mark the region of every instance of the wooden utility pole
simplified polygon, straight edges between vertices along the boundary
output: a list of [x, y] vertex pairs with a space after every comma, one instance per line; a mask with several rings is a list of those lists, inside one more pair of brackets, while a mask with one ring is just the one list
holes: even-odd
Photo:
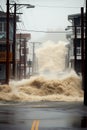
[[13, 24], [14, 22], [13, 27], [13, 77], [15, 80], [16, 74], [16, 2], [14, 5], [14, 20]]
[[32, 66], [32, 75], [34, 75], [34, 71], [35, 63], [35, 42], [33, 42], [33, 53]]
[[84, 9], [85, 8], [81, 7], [81, 64], [82, 78], [82, 89], [84, 85], [84, 65], [85, 61], [83, 60], [85, 60], [84, 53], [85, 49], [84, 51], [85, 47], [84, 49]]
[[30, 69], [32, 65], [30, 58], [28, 63], [29, 69], [29, 79], [31, 74], [31, 73]]
[[26, 39], [24, 39], [24, 78], [26, 78]]
[[9, 13], [10, 15], [9, 10], [9, 0], [7, 0], [7, 19], [6, 32], [6, 84], [9, 84], [9, 54], [10, 50], [8, 49], [10, 49], [9, 38]]
[[21, 79], [21, 32], [20, 34], [20, 42], [19, 55], [20, 58], [19, 63], [19, 79]]
[[87, 0], [86, 1], [86, 6], [85, 19], [85, 62], [84, 67], [85, 71], [84, 76], [84, 105], [86, 105], [87, 107]]

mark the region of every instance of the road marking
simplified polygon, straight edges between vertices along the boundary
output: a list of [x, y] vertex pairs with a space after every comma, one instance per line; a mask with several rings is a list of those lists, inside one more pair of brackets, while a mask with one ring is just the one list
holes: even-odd
[[31, 130], [35, 130], [34, 129], [36, 123], [36, 120], [34, 120], [32, 125]]
[[34, 120], [32, 124], [31, 130], [38, 130], [39, 122], [39, 120]]
[[39, 119], [38, 121], [37, 119], [36, 128], [35, 130], [38, 130], [39, 123]]

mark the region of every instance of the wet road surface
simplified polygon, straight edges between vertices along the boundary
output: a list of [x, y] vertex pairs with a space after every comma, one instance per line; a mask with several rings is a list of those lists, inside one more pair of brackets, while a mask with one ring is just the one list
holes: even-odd
[[17, 103], [12, 104], [8, 104], [0, 105], [0, 130], [87, 130], [87, 107], [84, 106], [82, 102], [33, 102], [29, 103], [21, 103], [15, 104]]

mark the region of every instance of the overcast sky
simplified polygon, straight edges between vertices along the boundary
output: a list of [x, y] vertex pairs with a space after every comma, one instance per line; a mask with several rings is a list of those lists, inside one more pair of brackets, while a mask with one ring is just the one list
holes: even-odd
[[[21, 28], [27, 30], [44, 31], [51, 30], [55, 31], [56, 29], [56, 31], [63, 30], [70, 24], [68, 21], [68, 15], [78, 13], [80, 13], [80, 8], [84, 6], [85, 6], [85, 0], [16, 0], [17, 3], [24, 3], [22, 4], [27, 3], [33, 5], [35, 5], [35, 8], [30, 9], [29, 7], [29, 9], [23, 8], [20, 10], [19, 11], [23, 13], [21, 16], [22, 24], [21, 22], [18, 26], [18, 28]], [[44, 34], [36, 32], [34, 32], [36, 33], [32, 32], [31, 33], [34, 39], [35, 35], [37, 37], [39, 37]], [[0, 4], [1, 4], [3, 9], [5, 9], [6, 0], [0, 0]]]
[[[26, 10], [23, 16], [24, 16], [25, 19], [27, 16], [27, 20], [25, 22], [28, 27], [29, 25], [29, 28], [34, 29], [40, 29], [45, 30], [49, 28], [53, 28], [53, 29], [62, 27], [62, 28], [66, 27], [67, 23], [68, 23], [67, 18], [67, 17], [69, 14], [78, 13], [80, 12], [80, 7], [84, 5], [84, 0], [30, 0], [30, 1], [29, 3], [35, 5], [35, 8], [34, 9], [30, 9]], [[25, 1], [28, 2], [29, 0], [27, 0]]]

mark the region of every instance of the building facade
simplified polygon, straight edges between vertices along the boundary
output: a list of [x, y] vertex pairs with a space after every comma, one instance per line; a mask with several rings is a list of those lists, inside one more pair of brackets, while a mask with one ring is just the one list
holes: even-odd
[[20, 79], [25, 78], [29, 75], [27, 75], [29, 70], [28, 62], [29, 60], [29, 56], [28, 58], [29, 54], [29, 51], [28, 42], [31, 38], [31, 34], [29, 33], [19, 33], [21, 34], [16, 34], [17, 48], [17, 54], [16, 52], [17, 56], [16, 55], [17, 59], [17, 78]]
[[[0, 11], [0, 83], [4, 83], [6, 80], [6, 55], [7, 53], [6, 54], [7, 50], [6, 38], [7, 24], [7, 17], [6, 12]], [[14, 26], [14, 15], [12, 14], [10, 14], [9, 19], [9, 58], [10, 66], [9, 64], [10, 72], [9, 73], [10, 77], [9, 78], [13, 77], [12, 76], [12, 72], [13, 62], [13, 40]], [[18, 18], [20, 17], [16, 16], [16, 22], [20, 19]]]
[[[4, 82], [6, 78], [6, 13], [1, 11], [0, 12], [0, 82]], [[13, 16], [10, 16], [9, 25], [9, 41], [10, 39], [9, 44], [10, 44], [9, 51], [9, 56], [10, 64], [11, 66], [12, 60], [12, 50], [13, 36]]]
[[70, 20], [71, 26], [68, 26], [67, 29], [68, 29], [67, 34], [66, 36], [70, 43], [69, 52], [69, 63], [70, 67], [74, 69], [77, 73], [77, 74], [81, 74], [82, 69], [82, 65], [81, 52], [81, 43], [82, 45], [81, 41], [82, 43], [81, 36], [81, 14], [72, 14], [74, 15], [69, 15], [68, 18], [69, 22]]

